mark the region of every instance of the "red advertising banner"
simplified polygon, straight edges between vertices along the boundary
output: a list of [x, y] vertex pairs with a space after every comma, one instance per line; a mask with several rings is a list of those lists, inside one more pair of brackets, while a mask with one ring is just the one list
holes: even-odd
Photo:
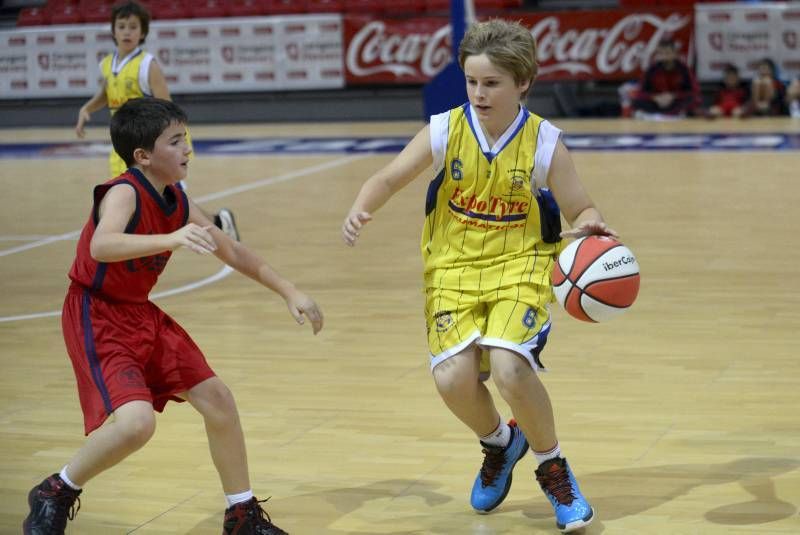
[[[689, 9], [654, 9], [646, 11], [613, 10], [515, 13], [510, 19], [519, 20], [529, 28], [538, 45], [539, 80], [624, 80], [638, 78], [646, 68], [659, 41], [670, 36], [675, 40], [680, 56], [691, 58], [694, 25], [693, 10]], [[348, 85], [392, 83], [423, 84], [450, 62], [451, 53], [449, 20], [441, 16], [399, 20], [380, 19], [358, 16], [345, 16], [344, 27], [346, 81]]]

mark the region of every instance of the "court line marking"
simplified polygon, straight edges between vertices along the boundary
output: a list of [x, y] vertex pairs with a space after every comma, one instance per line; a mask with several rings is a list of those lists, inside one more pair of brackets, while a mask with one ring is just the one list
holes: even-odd
[[[226, 189], [219, 192], [197, 197], [195, 201], [202, 202], [217, 199], [265, 186], [288, 181], [315, 172], [331, 168], [364, 158], [369, 155], [354, 155], [281, 175]], [[149, 297], [153, 300], [191, 291], [213, 283], [226, 277], [235, 270], [225, 264], [222, 269], [213, 275], [177, 288], [155, 293]], [[78, 235], [80, 231], [72, 232], [40, 240], [31, 244], [0, 251], [0, 256], [5, 256], [64, 239]], [[0, 323], [37, 319], [48, 317], [56, 317], [61, 315], [61, 311], [51, 311], [47, 312], [0, 317]]]
[[[221, 270], [210, 276], [188, 284], [175, 288], [154, 293], [150, 295], [149, 300], [155, 300], [162, 298], [188, 292], [213, 283], [222, 279], [234, 272], [233, 268], [224, 264]], [[0, 317], [0, 323], [43, 318], [48, 317], [57, 317], [61, 315], [61, 310], [11, 316]]]
[[[226, 197], [258, 188], [291, 180], [316, 172], [346, 164], [370, 156], [369, 154], [349, 156], [291, 172], [275, 177], [260, 180], [246, 184], [225, 189], [218, 192], [191, 198], [196, 202], [201, 203]], [[0, 257], [8, 256], [59, 241], [73, 239], [80, 235], [81, 229], [65, 233], [47, 237], [29, 243], [5, 249], [0, 251]]]

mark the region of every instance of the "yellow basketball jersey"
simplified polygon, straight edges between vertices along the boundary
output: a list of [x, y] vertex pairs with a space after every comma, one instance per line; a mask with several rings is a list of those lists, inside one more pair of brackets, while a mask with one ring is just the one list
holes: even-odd
[[[541, 286], [541, 292], [551, 292], [551, 273], [554, 260], [560, 248], [560, 213], [551, 193], [543, 186], [546, 176], [538, 183], [533, 180], [539, 132], [544, 120], [521, 107], [517, 118], [493, 148], [487, 151], [485, 137], [468, 103], [446, 113], [446, 143], [441, 170], [429, 185], [426, 203], [426, 217], [421, 243], [425, 267], [425, 287], [486, 291], [527, 283]], [[555, 145], [550, 142], [547, 169]], [[549, 130], [560, 132], [547, 122]]]
[[106, 93], [109, 109], [112, 114], [121, 106], [130, 99], [143, 97], [150, 94], [149, 83], [149, 68], [154, 56], [138, 48], [121, 60], [116, 53], [107, 55], [100, 63], [100, 70], [106, 82]]
[[[106, 82], [106, 94], [109, 110], [112, 115], [128, 100], [152, 95], [149, 83], [149, 70], [154, 57], [139, 47], [124, 58], [120, 59], [116, 53], [107, 55], [100, 63], [100, 70]], [[115, 177], [125, 172], [127, 166], [120, 156], [112, 149], [109, 158], [109, 165], [111, 176]], [[187, 138], [190, 148], [192, 144], [190, 133], [187, 127]]]

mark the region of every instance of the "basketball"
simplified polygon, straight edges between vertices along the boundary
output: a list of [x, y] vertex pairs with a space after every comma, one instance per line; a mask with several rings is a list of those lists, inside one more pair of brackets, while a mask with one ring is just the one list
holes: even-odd
[[609, 320], [627, 310], [634, 302], [638, 293], [640, 282], [639, 265], [633, 253], [624, 245], [611, 237], [592, 235], [575, 240], [564, 249], [559, 256], [552, 274], [553, 287], [556, 298], [563, 308], [573, 317], [588, 322], [601, 322]]

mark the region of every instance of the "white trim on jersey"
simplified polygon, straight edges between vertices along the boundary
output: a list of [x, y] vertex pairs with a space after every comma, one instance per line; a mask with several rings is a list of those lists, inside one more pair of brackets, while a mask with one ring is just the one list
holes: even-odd
[[149, 53], [143, 53], [145, 54], [140, 64], [138, 79], [139, 85], [144, 95], [148, 96], [152, 96], [152, 92], [149, 83], [149, 72], [151, 64], [154, 59], [153, 55]]
[[430, 116], [430, 124], [429, 128], [430, 136], [431, 150], [433, 158], [433, 166], [434, 176], [437, 176], [442, 169], [443, 169], [449, 131], [449, 111], [442, 113]]
[[547, 179], [549, 171], [556, 145], [561, 136], [562, 131], [551, 124], [549, 121], [543, 120], [540, 125], [537, 142], [537, 148], [534, 159], [534, 168], [532, 173], [531, 182], [532, 191], [536, 192], [537, 189], [547, 187]]
[[137, 47], [121, 60], [120, 60], [117, 52], [115, 51], [112, 56], [111, 65], [111, 73], [117, 76], [127, 63], [137, 56], [141, 51], [141, 47]]
[[524, 107], [520, 105], [518, 113], [516, 117], [505, 131], [496, 141], [494, 145], [490, 150], [484, 133], [482, 128], [480, 128], [480, 123], [477, 114], [470, 103], [469, 109], [472, 125], [474, 125], [474, 130], [482, 152], [489, 153], [494, 157], [508, 142], [511, 137], [516, 131], [522, 121], [525, 119], [526, 111]]

